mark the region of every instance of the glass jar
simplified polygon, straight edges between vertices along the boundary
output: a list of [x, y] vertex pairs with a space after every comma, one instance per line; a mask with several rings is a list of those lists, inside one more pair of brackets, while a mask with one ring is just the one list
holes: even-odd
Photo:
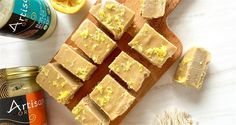
[[0, 120], [0, 124], [4, 123], [14, 125], [26, 124], [33, 125], [45, 125], [47, 124], [46, 119], [46, 112], [44, 94], [42, 90], [36, 82], [35, 79], [39, 71], [39, 67], [20, 67], [16, 68], [0, 69]]
[[53, 32], [55, 28], [57, 23], [57, 19], [56, 12], [49, 6], [45, 0], [0, 0], [0, 34], [7, 36], [17, 37], [20, 38], [33, 40], [37, 39], [38, 40], [42, 40], [50, 36]]

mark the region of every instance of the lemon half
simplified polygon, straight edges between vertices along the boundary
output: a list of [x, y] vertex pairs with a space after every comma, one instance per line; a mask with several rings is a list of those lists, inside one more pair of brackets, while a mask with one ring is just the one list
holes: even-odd
[[87, 0], [50, 0], [51, 3], [53, 8], [60, 12], [67, 14], [73, 14], [77, 12], [85, 5], [86, 1]]

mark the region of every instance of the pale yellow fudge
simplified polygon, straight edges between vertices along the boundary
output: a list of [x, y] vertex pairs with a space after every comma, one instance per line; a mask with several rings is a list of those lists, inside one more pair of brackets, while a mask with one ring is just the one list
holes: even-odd
[[95, 5], [90, 9], [90, 13], [100, 22], [114, 35], [114, 39], [119, 40], [122, 36], [125, 31], [132, 25], [135, 14], [132, 10], [117, 2], [111, 1], [106, 1], [104, 4], [100, 3], [96, 5]]
[[150, 71], [140, 63], [139, 62], [135, 60], [127, 54], [125, 52], [121, 52], [116, 58], [109, 66], [110, 69], [116, 74], [124, 81], [127, 83], [129, 88], [134, 90], [137, 91], [141, 88], [142, 84], [146, 78], [150, 75]]
[[75, 119], [83, 125], [109, 125], [110, 121], [108, 117], [97, 107], [95, 105], [89, 97], [84, 97], [72, 110], [73, 115], [75, 116]]
[[117, 117], [121, 115], [131, 106], [135, 99], [135, 97], [133, 96], [116, 81], [109, 75], [106, 75], [104, 78], [95, 88], [90, 94], [90, 98], [108, 115], [111, 120], [113, 120], [117, 118]]
[[62, 104], [66, 104], [70, 102], [69, 101], [73, 96], [76, 91], [82, 86], [82, 84], [79, 79], [72, 77], [74, 76], [69, 76], [62, 68], [59, 64], [55, 63], [50, 63], [48, 64], [42, 68], [41, 72], [38, 75], [36, 79], [37, 82], [46, 92], [60, 103]]
[[166, 2], [166, 0], [140, 0], [141, 2], [141, 13], [142, 17], [150, 19], [157, 18], [164, 16], [165, 12]]
[[101, 64], [105, 59], [116, 47], [116, 43], [93, 23], [90, 20], [86, 19], [85, 19], [80, 26], [72, 36], [71, 39], [84, 53], [96, 63], [99, 64]]
[[129, 44], [132, 48], [133, 49], [137, 51], [142, 55], [150, 62], [154, 65], [160, 68], [161, 68], [168, 58], [172, 57], [172, 55], [176, 52], [177, 48], [165, 38], [160, 34], [153, 29], [149, 24], [144, 24], [144, 25], [139, 32], [133, 39]]
[[78, 77], [82, 80], [84, 81], [89, 79], [92, 74], [93, 74], [96, 69], [96, 66], [91, 63], [87, 60], [80, 54], [74, 49], [68, 45], [67, 44], [63, 44], [60, 49], [56, 56], [53, 58], [65, 68], [73, 74]]
[[180, 63], [175, 75], [174, 80], [179, 83], [185, 85], [190, 86], [196, 88], [201, 88], [207, 71], [209, 62], [210, 62], [211, 58], [211, 57], [210, 53], [206, 50], [202, 48], [193, 48], [187, 51], [187, 52]]

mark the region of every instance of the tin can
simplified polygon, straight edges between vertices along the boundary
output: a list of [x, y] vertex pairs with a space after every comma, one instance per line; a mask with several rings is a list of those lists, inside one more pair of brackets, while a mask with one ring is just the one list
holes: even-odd
[[38, 85], [35, 80], [36, 76], [38, 73], [38, 67], [17, 67], [19, 68], [0, 69], [0, 121], [0, 125], [26, 125], [24, 124], [31, 125], [45, 125], [47, 124], [46, 115], [44, 94], [42, 90]]
[[41, 40], [46, 38], [52, 34], [56, 26], [57, 21], [57, 17], [55, 11], [51, 9], [45, 0], [0, 0], [0, 34], [5, 36], [18, 37], [18, 38], [34, 40], [37, 39]]

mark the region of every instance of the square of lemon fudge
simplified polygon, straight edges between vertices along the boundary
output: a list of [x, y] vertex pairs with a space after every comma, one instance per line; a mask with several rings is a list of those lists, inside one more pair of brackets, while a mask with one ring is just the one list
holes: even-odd
[[211, 55], [208, 51], [203, 48], [191, 48], [191, 49], [187, 51], [187, 52], [184, 56], [177, 69], [174, 78], [174, 80], [179, 83], [184, 85], [193, 87], [198, 89], [202, 87], [206, 73], [207, 73], [208, 65], [209, 64], [211, 59]]
[[73, 74], [79, 78], [84, 81], [88, 80], [92, 74], [93, 74], [96, 69], [96, 66], [91, 63], [78, 52], [73, 48], [66, 44], [63, 44], [60, 49], [56, 56], [53, 58], [65, 68]]
[[95, 5], [90, 9], [90, 13], [102, 24], [114, 35], [114, 39], [119, 40], [127, 29], [132, 25], [135, 14], [135, 12], [121, 4], [117, 2], [113, 1], [106, 1], [104, 4], [102, 3]]
[[141, 29], [138, 33], [129, 44], [131, 47], [142, 55], [150, 62], [154, 65], [160, 68], [161, 68], [168, 58], [172, 57], [176, 51], [177, 49], [176, 47], [154, 29], [148, 24], [146, 23]]
[[42, 68], [36, 79], [36, 82], [51, 96], [58, 102], [62, 104], [66, 104], [70, 102], [69, 101], [73, 96], [78, 89], [83, 85], [80, 80], [71, 76], [67, 74], [61, 66], [57, 63], [50, 63], [48, 64]]
[[157, 18], [164, 16], [165, 12], [166, 2], [166, 0], [141, 0], [141, 13], [142, 17], [150, 19]]
[[90, 20], [86, 19], [81, 23], [81, 25], [80, 26], [72, 36], [71, 39], [84, 53], [96, 63], [99, 64], [101, 64], [104, 60], [116, 47], [116, 43], [93, 23]]
[[135, 99], [135, 97], [133, 96], [124, 88], [115, 80], [109, 75], [106, 75], [103, 79], [94, 89], [90, 94], [90, 98], [108, 115], [111, 120], [113, 120], [124, 113], [133, 103]]
[[97, 106], [96, 107], [93, 101], [87, 96], [88, 97], [84, 97], [72, 110], [72, 114], [76, 117], [74, 118], [83, 125], [109, 125], [110, 121], [106, 114], [101, 111]]
[[137, 92], [141, 87], [145, 79], [150, 76], [150, 71], [140, 63], [134, 59], [124, 52], [121, 52], [111, 64], [109, 65], [109, 69], [110, 69], [116, 74], [124, 81], [126, 82], [129, 88], [134, 90]]

